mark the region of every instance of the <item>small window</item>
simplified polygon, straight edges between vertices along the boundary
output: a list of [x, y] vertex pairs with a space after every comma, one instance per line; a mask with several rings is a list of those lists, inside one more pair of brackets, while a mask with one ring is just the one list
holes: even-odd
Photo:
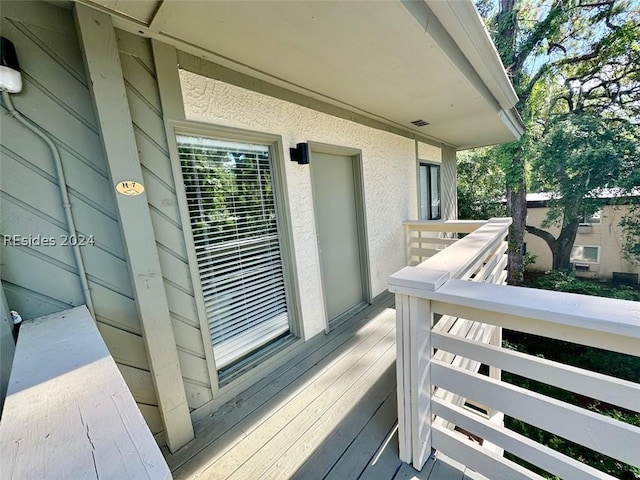
[[582, 224], [600, 224], [601, 222], [601, 211], [599, 210], [590, 215], [585, 212], [583, 212], [580, 222]]
[[420, 220], [437, 220], [442, 218], [441, 213], [440, 171], [440, 165], [424, 163], [420, 163], [419, 170]]
[[577, 245], [573, 247], [571, 255], [571, 262], [575, 263], [576, 262], [599, 263], [599, 257], [600, 247], [596, 246], [579, 246]]

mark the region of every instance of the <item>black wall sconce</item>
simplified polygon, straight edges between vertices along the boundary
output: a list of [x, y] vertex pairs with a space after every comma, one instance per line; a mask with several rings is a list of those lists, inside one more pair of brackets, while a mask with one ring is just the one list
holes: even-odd
[[306, 143], [298, 143], [295, 148], [290, 148], [291, 161], [296, 161], [298, 164], [303, 165], [309, 164], [309, 145]]

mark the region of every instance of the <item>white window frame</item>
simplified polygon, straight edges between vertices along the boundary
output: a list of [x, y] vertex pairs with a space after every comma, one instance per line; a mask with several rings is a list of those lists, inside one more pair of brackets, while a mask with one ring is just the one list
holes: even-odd
[[[571, 257], [570, 259], [571, 263], [579, 263], [598, 264], [600, 263], [601, 253], [601, 247], [598, 245], [574, 245], [572, 248]], [[585, 259], [579, 259], [573, 256], [573, 249], [578, 248], [578, 247], [587, 248], [596, 248], [597, 253], [596, 257], [596, 261]]]
[[[185, 243], [202, 337], [211, 378], [214, 398], [218, 392], [232, 391], [238, 382], [247, 380], [249, 375], [254, 375], [268, 367], [265, 356], [269, 358], [285, 355], [284, 350], [293, 344], [302, 343], [302, 319], [293, 239], [286, 183], [285, 160], [282, 138], [278, 135], [220, 126], [192, 121], [168, 120], [166, 127], [177, 197]], [[203, 292], [195, 250], [195, 245], [177, 143], [175, 135], [190, 135], [207, 137], [232, 142], [251, 143], [269, 146], [272, 159], [272, 173], [275, 201], [277, 205], [278, 225], [285, 282], [291, 339], [273, 348], [266, 348], [263, 354], [259, 352], [251, 357], [255, 360], [221, 380], [215, 360], [206, 311]]]
[[587, 216], [583, 211], [581, 218], [580, 225], [588, 226], [595, 225], [600, 225], [602, 222], [602, 214], [603, 212], [601, 208], [591, 215]]

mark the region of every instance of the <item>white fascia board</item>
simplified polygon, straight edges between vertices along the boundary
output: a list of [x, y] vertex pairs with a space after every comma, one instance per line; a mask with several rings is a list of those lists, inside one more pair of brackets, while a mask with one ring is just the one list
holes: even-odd
[[[515, 141], [524, 133], [524, 125], [515, 108], [518, 98], [506, 74], [498, 54], [471, 0], [426, 0], [420, 1], [400, 0], [414, 18], [442, 51], [462, 74], [476, 89], [512, 134]], [[460, 149], [474, 148], [482, 145], [461, 145]]]
[[424, 0], [429, 7], [448, 32], [490, 90], [500, 105], [505, 110], [510, 110], [516, 105], [518, 98], [514, 89], [506, 74], [504, 66], [479, 14], [471, 0]]
[[521, 117], [515, 108], [509, 109], [502, 109], [499, 113], [500, 120], [503, 122], [515, 137], [518, 140], [524, 133], [525, 128]]

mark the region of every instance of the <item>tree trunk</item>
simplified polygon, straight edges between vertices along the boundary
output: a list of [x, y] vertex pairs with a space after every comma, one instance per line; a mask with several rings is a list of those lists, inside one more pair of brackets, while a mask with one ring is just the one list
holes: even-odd
[[526, 226], [526, 231], [543, 239], [549, 247], [552, 253], [552, 270], [570, 271], [571, 267], [571, 254], [579, 226], [579, 219], [575, 219], [563, 225], [561, 231], [557, 239], [553, 235], [547, 231], [533, 226]]
[[579, 220], [575, 219], [566, 224], [563, 224], [562, 229], [552, 249], [553, 257], [553, 270], [569, 271], [571, 268], [571, 261], [570, 263], [571, 254], [579, 226]]
[[507, 178], [507, 210], [512, 219], [512, 224], [509, 231], [508, 248], [508, 270], [507, 283], [511, 285], [522, 285], [524, 276], [523, 243], [526, 224], [527, 207], [526, 196], [526, 188], [524, 176], [524, 166], [522, 158], [513, 158], [514, 174]]
[[[507, 210], [513, 221], [509, 231], [508, 252], [508, 271], [507, 282], [511, 285], [521, 285], [523, 281], [523, 244], [527, 212], [526, 201], [525, 166], [520, 142], [514, 142], [507, 150], [509, 158], [505, 159], [506, 163], [503, 167], [506, 176]], [[500, 0], [498, 13], [495, 20], [493, 37], [500, 56], [510, 76], [517, 90], [521, 75], [520, 68], [516, 63], [516, 50], [518, 27], [517, 0]]]

